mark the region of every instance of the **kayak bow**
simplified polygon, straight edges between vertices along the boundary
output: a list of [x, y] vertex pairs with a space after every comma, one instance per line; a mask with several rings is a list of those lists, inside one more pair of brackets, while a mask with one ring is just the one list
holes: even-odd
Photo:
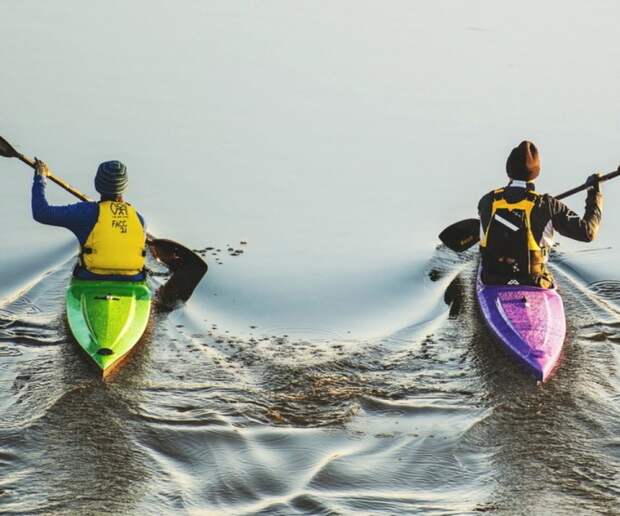
[[73, 278], [67, 291], [66, 298], [67, 319], [72, 333], [78, 343], [99, 367], [104, 377], [110, 373], [132, 349], [142, 336], [149, 320], [152, 296], [149, 288], [144, 281], [139, 282], [117, 281], [83, 280]]
[[545, 289], [531, 286], [515, 285], [485, 285], [481, 279], [481, 269], [479, 269], [476, 287], [478, 303], [487, 325], [510, 355], [523, 365], [539, 380], [543, 382], [547, 381], [558, 365], [565, 339], [566, 325], [563, 302], [556, 289]]

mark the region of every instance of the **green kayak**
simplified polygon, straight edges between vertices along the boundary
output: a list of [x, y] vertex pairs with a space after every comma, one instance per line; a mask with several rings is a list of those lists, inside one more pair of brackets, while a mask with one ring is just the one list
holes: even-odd
[[72, 333], [78, 343], [100, 368], [104, 377], [113, 370], [139, 341], [145, 330], [149, 320], [152, 298], [150, 289], [145, 282], [105, 281], [82, 280], [73, 278], [67, 291], [66, 298], [67, 319]]

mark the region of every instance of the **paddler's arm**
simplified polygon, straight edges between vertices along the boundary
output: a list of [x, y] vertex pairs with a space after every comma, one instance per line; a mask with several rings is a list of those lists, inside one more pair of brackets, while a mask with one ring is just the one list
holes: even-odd
[[37, 168], [33, 179], [31, 205], [33, 218], [38, 222], [49, 225], [64, 227], [73, 232], [80, 242], [84, 242], [96, 221], [98, 213], [98, 206], [94, 203], [83, 202], [62, 206], [53, 206], [48, 203], [45, 193], [46, 184], [47, 166], [43, 163], [37, 160]]
[[587, 193], [584, 216], [581, 218], [563, 203], [553, 197], [549, 197], [550, 203], [551, 216], [554, 229], [564, 236], [577, 240], [585, 242], [591, 242], [596, 238], [600, 225], [602, 217], [603, 197], [596, 183], [592, 188], [588, 189]]

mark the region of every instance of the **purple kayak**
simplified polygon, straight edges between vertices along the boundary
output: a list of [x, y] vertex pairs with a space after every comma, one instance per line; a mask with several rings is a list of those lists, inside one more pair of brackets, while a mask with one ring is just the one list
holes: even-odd
[[566, 326], [563, 302], [556, 289], [544, 289], [536, 287], [516, 285], [486, 285], [482, 283], [479, 269], [476, 288], [478, 302], [486, 323], [502, 344], [515, 359], [526, 367], [538, 380], [545, 382], [555, 370], [560, 359], [565, 338]]

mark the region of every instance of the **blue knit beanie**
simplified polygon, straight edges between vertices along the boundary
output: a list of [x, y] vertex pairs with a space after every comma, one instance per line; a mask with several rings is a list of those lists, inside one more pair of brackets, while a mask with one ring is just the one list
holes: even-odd
[[114, 160], [101, 163], [98, 168], [95, 179], [95, 188], [101, 195], [111, 195], [113, 196], [120, 195], [126, 190], [128, 182], [127, 170], [125, 165], [119, 161]]

